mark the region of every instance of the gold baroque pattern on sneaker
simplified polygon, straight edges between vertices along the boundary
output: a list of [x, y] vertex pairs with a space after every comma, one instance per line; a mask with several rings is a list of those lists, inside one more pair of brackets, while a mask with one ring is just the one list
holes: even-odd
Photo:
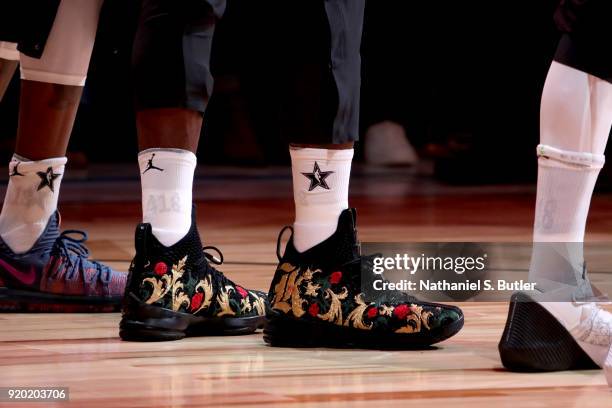
[[207, 275], [196, 282], [189, 282], [184, 279], [187, 261], [187, 255], [170, 268], [169, 273], [164, 263], [156, 263], [154, 270], [155, 275], [142, 280], [141, 287], [151, 287], [150, 293], [145, 301], [146, 304], [163, 303], [163, 307], [166, 307], [176, 312], [181, 310], [193, 314], [210, 311], [214, 317], [255, 315], [264, 316], [266, 312], [266, 300], [253, 291], [248, 291], [239, 286], [229, 285], [224, 285], [215, 293], [211, 275]]
[[170, 291], [172, 294], [172, 310], [177, 312], [184, 303], [186, 308], [190, 306], [190, 299], [184, 292], [183, 283], [180, 281], [184, 273], [184, 267], [188, 256], [183, 257], [178, 263], [172, 266], [170, 275], [164, 274], [161, 278], [153, 277], [143, 279], [143, 284], [148, 283], [152, 285], [153, 291], [150, 296], [145, 302], [147, 304], [153, 304], [166, 296]]
[[[404, 303], [397, 305], [366, 303], [362, 292], [351, 297], [350, 290], [345, 286], [338, 286], [342, 278], [342, 272], [334, 272], [328, 278], [322, 277], [323, 273], [320, 269], [312, 270], [308, 267], [304, 270], [288, 263], [282, 263], [278, 268], [277, 273], [280, 277], [273, 290], [273, 296], [271, 300], [272, 309], [287, 314], [291, 313], [295, 318], [301, 318], [307, 315], [320, 320], [342, 326], [365, 330], [372, 330], [378, 322], [395, 320], [393, 332], [408, 334], [421, 332], [423, 328], [430, 329], [429, 321], [435, 313], [416, 304]], [[343, 311], [350, 310], [344, 317]], [[305, 310], [305, 304], [310, 306]]]

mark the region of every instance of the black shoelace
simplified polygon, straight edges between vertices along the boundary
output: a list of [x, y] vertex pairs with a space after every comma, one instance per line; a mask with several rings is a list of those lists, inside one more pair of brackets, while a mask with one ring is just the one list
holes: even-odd
[[[235, 284], [220, 271], [211, 265], [223, 265], [224, 259], [222, 252], [217, 247], [211, 246], [204, 246], [202, 249], [204, 256], [196, 263], [196, 267], [200, 266], [204, 263], [204, 273], [210, 275], [213, 286], [217, 290], [223, 290], [227, 285], [235, 286]], [[217, 257], [208, 252], [208, 250], [213, 250], [219, 255]]]

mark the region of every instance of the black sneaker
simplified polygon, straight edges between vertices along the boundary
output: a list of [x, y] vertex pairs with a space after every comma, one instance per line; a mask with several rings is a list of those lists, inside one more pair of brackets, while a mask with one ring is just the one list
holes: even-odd
[[348, 209], [341, 214], [336, 232], [329, 239], [300, 254], [294, 247], [292, 237], [288, 242], [284, 255], [280, 256], [280, 235], [277, 253], [280, 261], [268, 295], [271, 305], [264, 331], [264, 340], [272, 346], [316, 347], [407, 348], [422, 348], [447, 339], [455, 334], [462, 328], [464, 320], [461, 310], [457, 307], [423, 302], [401, 292], [390, 292], [373, 302], [366, 301], [361, 290], [361, 253], [356, 231], [356, 213], [354, 209]]
[[[154, 237], [150, 224], [140, 224], [136, 230], [136, 254], [131, 266], [123, 306], [123, 314], [120, 326], [120, 337], [125, 340], [146, 341], [176, 340], [189, 336], [250, 334], [263, 326], [267, 306], [266, 293], [246, 289], [234, 283], [210, 264], [221, 265], [223, 255], [214, 247], [202, 247], [194, 217], [190, 230], [186, 236], [171, 247], [165, 247]], [[205, 251], [216, 250], [220, 259]]]
[[[602, 309], [595, 303], [537, 301], [544, 296], [535, 292], [517, 292], [512, 296], [505, 328], [498, 347], [503, 365], [510, 371], [523, 372], [532, 372], [580, 370], [606, 368], [608, 374], [612, 368], [612, 314]], [[608, 381], [612, 382], [612, 376]]]

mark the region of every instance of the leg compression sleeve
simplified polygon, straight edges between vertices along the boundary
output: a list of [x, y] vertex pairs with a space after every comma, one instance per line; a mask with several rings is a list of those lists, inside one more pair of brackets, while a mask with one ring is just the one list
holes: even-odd
[[543, 93], [541, 112], [541, 144], [551, 146], [565, 150], [598, 154], [603, 154], [607, 143], [612, 122], [612, 84], [599, 78], [557, 62], [553, 62], [549, 71]]
[[59, 7], [41, 59], [32, 58], [21, 53], [21, 79], [65, 85], [84, 86], [98, 26], [98, 19], [103, 0], [62, 0]]
[[538, 147], [538, 187], [533, 239], [534, 247], [529, 279], [540, 284], [543, 280], [577, 286], [579, 297], [587, 297], [591, 295], [588, 281], [583, 274], [584, 270], [583, 244], [586, 224], [591, 198], [599, 172], [606, 160], [603, 155], [612, 123], [612, 84], [581, 71], [553, 61], [543, 93], [541, 115], [541, 143]]
[[54, 23], [48, 38], [42, 57], [38, 59], [21, 54], [21, 79], [75, 86], [83, 86], [85, 81], [97, 30], [99, 15], [103, 0], [62, 0], [59, 6]]

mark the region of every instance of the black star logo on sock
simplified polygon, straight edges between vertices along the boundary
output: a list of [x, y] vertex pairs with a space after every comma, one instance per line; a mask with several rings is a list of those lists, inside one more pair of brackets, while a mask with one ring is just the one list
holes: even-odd
[[12, 169], [12, 170], [9, 176], [11, 177], [16, 176], [24, 176], [23, 174], [18, 171], [18, 167], [20, 163], [21, 162], [17, 162]]
[[143, 172], [142, 174], [144, 174], [150, 170], [157, 170], [163, 173], [164, 169], [158, 167], [153, 164], [153, 160], [155, 156], [154, 152], [151, 157], [148, 161], [147, 163], [147, 167]]
[[58, 173], [54, 173], [52, 167], [48, 167], [46, 171], [37, 172], [37, 175], [42, 179], [37, 189], [38, 192], [45, 187], [48, 187], [54, 193], [54, 181], [63, 174]]
[[333, 171], [321, 171], [321, 170], [317, 162], [315, 162], [314, 167], [312, 173], [301, 173], [310, 180], [309, 192], [318, 187], [329, 190], [330, 188], [325, 179], [330, 175], [334, 173]]

